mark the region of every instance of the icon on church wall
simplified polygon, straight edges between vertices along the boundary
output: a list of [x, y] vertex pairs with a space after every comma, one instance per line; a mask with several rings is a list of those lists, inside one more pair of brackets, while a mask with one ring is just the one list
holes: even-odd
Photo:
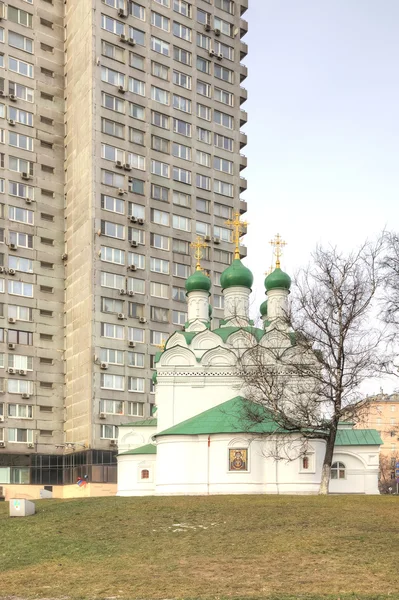
[[234, 448], [236, 449], [229, 449], [229, 471], [248, 471], [248, 455], [247, 457], [248, 450], [246, 449]]

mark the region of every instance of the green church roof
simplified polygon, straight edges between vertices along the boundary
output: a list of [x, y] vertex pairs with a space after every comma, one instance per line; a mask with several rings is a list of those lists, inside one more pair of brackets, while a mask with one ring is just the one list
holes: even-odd
[[268, 303], [267, 299], [261, 304], [260, 309], [260, 313], [262, 317], [267, 315], [267, 309]]
[[156, 427], [157, 425], [157, 418], [151, 417], [146, 419], [132, 422], [126, 423], [119, 425], [119, 427], [133, 427], [131, 426], [138, 427]]
[[190, 275], [186, 281], [185, 286], [186, 292], [189, 293], [193, 291], [199, 291], [203, 290], [209, 293], [211, 286], [211, 282], [210, 278], [206, 275], [202, 269], [198, 269], [191, 275]]
[[291, 279], [287, 273], [283, 272], [280, 268], [276, 268], [272, 273], [267, 276], [264, 283], [267, 291], [275, 289], [284, 289], [289, 290], [291, 286]]
[[378, 431], [371, 429], [367, 429], [363, 430], [359, 429], [338, 429], [337, 434], [335, 445], [336, 446], [357, 445], [355, 446], [370, 445], [379, 445], [383, 443]]
[[143, 446], [118, 454], [120, 455], [118, 456], [129, 455], [155, 455], [157, 452], [156, 446], [153, 444], [148, 444]]
[[220, 281], [222, 289], [226, 289], [232, 287], [243, 287], [251, 289], [253, 282], [253, 275], [251, 271], [238, 259], [234, 259], [232, 263], [221, 275]]

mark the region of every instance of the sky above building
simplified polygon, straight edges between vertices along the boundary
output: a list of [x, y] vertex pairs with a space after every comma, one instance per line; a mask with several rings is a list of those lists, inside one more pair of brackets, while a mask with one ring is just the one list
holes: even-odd
[[254, 307], [264, 300], [263, 275], [271, 263], [272, 251], [269, 241], [278, 231], [287, 242], [281, 266], [291, 274], [311, 260], [311, 253], [317, 244], [333, 244], [346, 251], [377, 234], [385, 227], [398, 230], [399, 216], [399, 74], [398, 0], [275, 0], [251, 0], [249, 9], [244, 16], [249, 22], [249, 32], [243, 40], [250, 46], [246, 62], [250, 75], [243, 85], [249, 89], [249, 100], [242, 106], [250, 114], [247, 126], [248, 145], [243, 151], [248, 157], [248, 168], [242, 173], [248, 180], [248, 190], [242, 197], [248, 201], [247, 265], [255, 272]]

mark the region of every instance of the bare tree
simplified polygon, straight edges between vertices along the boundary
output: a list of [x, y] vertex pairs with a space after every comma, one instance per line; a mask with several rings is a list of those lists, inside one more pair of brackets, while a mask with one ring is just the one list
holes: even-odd
[[386, 232], [384, 236], [385, 251], [382, 263], [382, 267], [384, 272], [383, 303], [383, 318], [386, 324], [390, 325], [391, 334], [393, 338], [398, 335], [399, 331], [399, 234], [394, 232]]
[[358, 401], [361, 397], [360, 385], [369, 378], [373, 378], [382, 371], [381, 345], [385, 332], [372, 326], [373, 305], [381, 280], [380, 258], [382, 249], [382, 242], [380, 238], [375, 244], [366, 241], [357, 251], [345, 255], [334, 248], [317, 248], [308, 267], [300, 271], [295, 281], [291, 306], [284, 318], [276, 319], [268, 324], [266, 336], [257, 344], [247, 349], [239, 361], [248, 399], [262, 406], [272, 417], [281, 431], [300, 434], [304, 439], [323, 438], [326, 442], [320, 489], [321, 494], [328, 493], [332, 459], [339, 421], [344, 415], [346, 420], [356, 419]]

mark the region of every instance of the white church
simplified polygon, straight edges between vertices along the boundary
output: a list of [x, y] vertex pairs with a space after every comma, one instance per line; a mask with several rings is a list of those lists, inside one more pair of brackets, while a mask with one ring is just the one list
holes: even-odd
[[[200, 266], [201, 244], [197, 243], [197, 269], [186, 281], [188, 320], [184, 329], [174, 332], [156, 357], [156, 413], [154, 417], [119, 427], [118, 496], [237, 494], [315, 494], [319, 491], [325, 444], [324, 439], [311, 439], [304, 452], [285, 460], [276, 460], [271, 450], [281, 434], [271, 419], [249, 420], [244, 387], [237, 368], [238, 355], [253, 342], [265, 347], [274, 341], [278, 330], [277, 325], [285, 313], [291, 282], [290, 277], [280, 269], [279, 259], [274, 271], [265, 278], [267, 299], [260, 307], [263, 328], [256, 328], [248, 315], [253, 274], [240, 260], [238, 249], [240, 223], [237, 214], [235, 231], [236, 251], [234, 262], [222, 273], [221, 282], [224, 298], [224, 320], [213, 330], [209, 299], [211, 282]], [[347, 422], [338, 431], [331, 474], [330, 493], [378, 494], [379, 447], [382, 442], [377, 431], [355, 429]]]

